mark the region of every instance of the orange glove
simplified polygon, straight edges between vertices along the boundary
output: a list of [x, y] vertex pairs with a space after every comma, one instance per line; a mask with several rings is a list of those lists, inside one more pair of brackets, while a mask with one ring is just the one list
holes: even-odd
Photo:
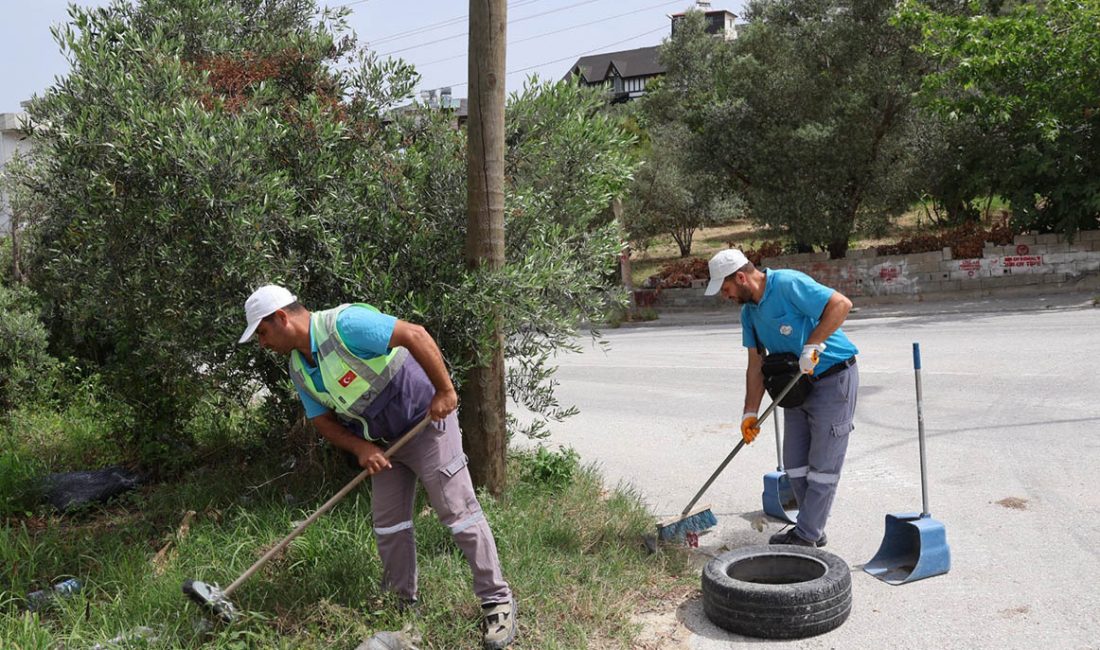
[[760, 432], [760, 428], [757, 424], [758, 421], [756, 412], [747, 412], [742, 415], [741, 430], [743, 439], [746, 444], [751, 444]]

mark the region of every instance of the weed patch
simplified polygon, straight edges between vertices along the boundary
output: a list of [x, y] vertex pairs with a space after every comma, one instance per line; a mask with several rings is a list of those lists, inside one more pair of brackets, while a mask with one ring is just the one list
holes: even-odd
[[[378, 631], [408, 628], [422, 637], [421, 647], [443, 649], [479, 646], [479, 609], [465, 558], [420, 495], [414, 511], [421, 589], [419, 615], [399, 613], [392, 599], [380, 590], [381, 570], [371, 524], [369, 486], [352, 495], [293, 542], [287, 551], [246, 582], [232, 598], [246, 616], [231, 627], [212, 624], [179, 590], [184, 579], [199, 579], [227, 585], [349, 479], [351, 471], [325, 464], [288, 473], [277, 460], [251, 461], [225, 459], [221, 466], [196, 470], [179, 483], [148, 486], [124, 499], [71, 516], [47, 515], [8, 517], [0, 533], [0, 648], [89, 647], [141, 631], [143, 647], [186, 648], [352, 648]], [[574, 451], [545, 451], [513, 456], [509, 475], [517, 478], [503, 498], [481, 495], [483, 507], [493, 526], [505, 574], [520, 603], [520, 648], [631, 647], [638, 626], [630, 620], [636, 604], [691, 584], [694, 574], [686, 558], [674, 553], [647, 555], [641, 537], [652, 529], [653, 519], [630, 489], [606, 489], [594, 469], [580, 465]], [[25, 594], [71, 576], [83, 581], [83, 590], [32, 614], [23, 610]], [[178, 534], [183, 519], [188, 522], [186, 535]]]

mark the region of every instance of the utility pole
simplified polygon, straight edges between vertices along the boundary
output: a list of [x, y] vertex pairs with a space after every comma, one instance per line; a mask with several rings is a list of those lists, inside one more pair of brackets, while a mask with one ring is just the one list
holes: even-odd
[[[466, 261], [470, 268], [501, 269], [504, 263], [504, 198], [503, 189], [506, 25], [506, 0], [469, 0], [469, 42], [468, 51], [469, 89], [467, 133], [467, 203], [468, 229], [466, 245]], [[484, 365], [471, 370], [462, 388], [460, 418], [473, 483], [499, 495], [505, 487], [506, 421], [504, 342], [500, 321], [494, 317], [491, 337], [493, 348]]]

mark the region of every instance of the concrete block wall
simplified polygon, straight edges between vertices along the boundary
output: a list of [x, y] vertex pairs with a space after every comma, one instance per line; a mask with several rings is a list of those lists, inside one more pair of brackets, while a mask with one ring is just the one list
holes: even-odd
[[[997, 246], [987, 243], [980, 258], [954, 259], [950, 249], [908, 255], [878, 256], [874, 249], [849, 251], [847, 259], [829, 261], [827, 253], [811, 253], [763, 259], [763, 266], [771, 268], [789, 268], [803, 271], [823, 284], [835, 288], [856, 301], [864, 303], [921, 300], [924, 296], [946, 298], [953, 294], [968, 298], [1007, 293], [1041, 293], [1077, 290], [1100, 290], [1100, 230], [1079, 232], [1070, 242], [1059, 234], [1018, 235], [1010, 246]], [[705, 281], [697, 281], [695, 287], [688, 289], [663, 289], [655, 297], [653, 306], [661, 312], [733, 309], [730, 302], [702, 295]]]

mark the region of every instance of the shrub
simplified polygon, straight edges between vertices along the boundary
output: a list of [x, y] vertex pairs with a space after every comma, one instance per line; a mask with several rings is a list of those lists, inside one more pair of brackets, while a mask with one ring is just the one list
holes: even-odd
[[568, 447], [562, 448], [555, 452], [540, 445], [530, 459], [523, 463], [524, 477], [528, 483], [544, 488], [552, 492], [559, 492], [572, 483], [575, 474], [579, 468], [579, 454], [573, 449]]
[[[695, 257], [688, 257], [675, 260], [662, 265], [656, 274], [650, 276], [651, 284], [657, 288], [690, 288], [695, 280], [710, 280], [709, 267], [709, 260], [702, 259]], [[761, 266], [763, 259], [780, 256], [785, 252], [782, 242], [770, 240], [762, 242], [758, 248], [743, 250], [748, 260], [757, 266]], [[734, 244], [730, 242], [730, 248]]]
[[770, 240], [762, 242], [758, 248], [751, 248], [744, 251], [746, 256], [752, 263], [758, 267], [762, 266], [763, 259], [777, 257], [782, 255], [786, 252], [783, 243], [779, 241]]
[[23, 513], [32, 509], [37, 498], [36, 479], [42, 472], [41, 464], [33, 457], [10, 449], [0, 452], [0, 517]]
[[56, 376], [57, 362], [47, 351], [47, 331], [39, 320], [33, 291], [20, 287], [10, 288], [0, 284], [0, 368], [4, 369], [0, 374], [0, 414], [21, 403], [36, 403], [48, 395]]
[[238, 344], [242, 302], [257, 285], [285, 283], [313, 309], [364, 299], [385, 312], [425, 325], [438, 341], [460, 390], [463, 377], [498, 341], [492, 333], [501, 326], [510, 362], [509, 397], [547, 419], [566, 415], [552, 399], [552, 351], [574, 344], [578, 324], [601, 314], [620, 247], [619, 229], [605, 209], [630, 180], [629, 135], [605, 110], [601, 93], [566, 82], [530, 85], [512, 98], [507, 113], [506, 268], [469, 270], [465, 261], [466, 218], [465, 136], [437, 111], [396, 118], [388, 109], [406, 100], [416, 84], [416, 72], [402, 61], [379, 59], [357, 45], [339, 11], [322, 12], [312, 0], [270, 0], [258, 11], [254, 0], [143, 0], [93, 9], [73, 8], [71, 24], [56, 34], [72, 65], [71, 72], [33, 102], [28, 111], [37, 125], [36, 150], [47, 164], [35, 166], [30, 184], [41, 192], [43, 214], [30, 235], [31, 282], [43, 297], [53, 350], [94, 367], [142, 423], [127, 442], [153, 463], [173, 462], [189, 434], [211, 429], [203, 401], [230, 399], [244, 409], [258, 380], [269, 392], [270, 409], [286, 421], [299, 411], [282, 360]]
[[676, 259], [661, 266], [656, 274], [650, 277], [655, 279], [657, 288], [690, 288], [694, 280], [709, 279], [708, 261], [694, 257]]
[[1001, 223], [993, 225], [987, 231], [980, 224], [969, 222], [936, 234], [921, 234], [904, 238], [896, 244], [876, 247], [877, 255], [901, 255], [937, 251], [950, 246], [954, 259], [981, 258], [986, 241], [998, 245], [1012, 244], [1015, 233], [1006, 218]]
[[63, 364], [55, 385], [58, 399], [21, 403], [13, 408], [0, 423], [0, 437], [8, 440], [6, 447], [36, 461], [52, 472], [89, 469], [130, 460], [127, 449], [121, 443], [134, 426], [133, 410], [107, 390], [100, 376], [71, 365]]

